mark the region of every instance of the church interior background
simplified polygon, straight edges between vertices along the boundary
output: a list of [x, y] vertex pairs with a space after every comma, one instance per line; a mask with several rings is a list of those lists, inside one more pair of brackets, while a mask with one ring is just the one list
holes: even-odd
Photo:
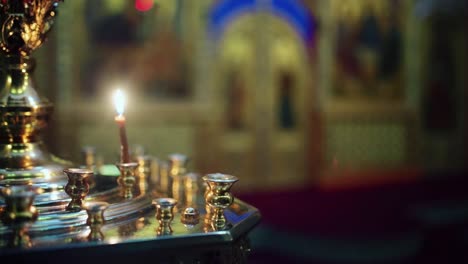
[[55, 30], [44, 47], [36, 53], [39, 65], [36, 75], [41, 92], [56, 104], [53, 124], [47, 135], [48, 144], [54, 153], [71, 160], [79, 160], [82, 146], [95, 146], [100, 163], [112, 162], [119, 153], [109, 142], [118, 142], [117, 134], [107, 129], [113, 127], [111, 93], [116, 88], [124, 89], [128, 95], [128, 135], [134, 151], [148, 151], [162, 158], [175, 151], [189, 155], [194, 169], [203, 173], [221, 171], [238, 176], [241, 180], [234, 190], [241, 197], [259, 207], [264, 217], [261, 227], [252, 235], [253, 263], [283, 259], [285, 263], [392, 263], [458, 263], [447, 259], [464, 257], [468, 244], [467, 147], [467, 88], [468, 37], [467, 5], [465, 1], [421, 0], [175, 0], [169, 1], [84, 0], [67, 2], [61, 7]]

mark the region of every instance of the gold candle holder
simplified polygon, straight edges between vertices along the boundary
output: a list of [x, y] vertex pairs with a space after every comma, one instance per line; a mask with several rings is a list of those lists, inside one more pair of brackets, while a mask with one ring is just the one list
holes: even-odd
[[208, 185], [209, 190], [206, 192], [205, 197], [206, 204], [211, 208], [211, 212], [206, 215], [211, 218], [211, 223], [215, 229], [223, 228], [226, 226], [227, 222], [226, 218], [224, 214], [224, 210], [232, 204], [234, 200], [234, 198], [230, 192], [230, 190], [234, 183], [238, 181], [238, 178], [234, 176], [225, 174], [216, 173], [214, 174], [209, 174], [204, 176], [203, 179]]
[[151, 168], [153, 161], [154, 163], [154, 159], [152, 156], [146, 155], [141, 156], [141, 155], [136, 157], [136, 158], [138, 165], [138, 175], [137, 179], [138, 183], [138, 187], [140, 191], [140, 194], [145, 194], [148, 187], [148, 185], [151, 175]]
[[200, 175], [196, 173], [188, 173], [185, 177], [184, 181], [185, 201], [187, 206], [192, 207], [197, 207], [198, 203], [199, 191], [199, 183]]
[[176, 200], [172, 198], [159, 198], [153, 200], [153, 205], [155, 205], [156, 209], [156, 218], [159, 222], [159, 225], [157, 229], [157, 235], [159, 236], [172, 234], [173, 231], [171, 227], [171, 223], [174, 217], [173, 209], [177, 204], [177, 200]]
[[68, 182], [65, 187], [65, 191], [72, 199], [66, 208], [67, 211], [80, 211], [82, 208], [82, 202], [85, 198], [89, 191], [90, 185], [89, 187], [88, 179], [93, 177], [94, 174], [92, 170], [86, 169], [74, 168], [64, 169], [64, 173], [68, 176]]
[[150, 176], [149, 183], [153, 185], [158, 187], [160, 183], [160, 165], [161, 163], [159, 159], [155, 157], [153, 157], [150, 167]]
[[32, 245], [30, 238], [27, 232], [30, 225], [38, 219], [38, 212], [33, 205], [35, 197], [42, 190], [29, 186], [12, 186], [12, 187], [1, 189], [0, 194], [5, 198], [5, 207], [3, 212], [1, 215], [1, 222], [12, 229], [12, 233], [8, 243], [10, 247], [31, 247]]
[[135, 184], [136, 180], [135, 176], [136, 170], [138, 167], [138, 163], [132, 162], [128, 163], [120, 163], [116, 164], [120, 172], [120, 175], [117, 180], [118, 183], [121, 188], [121, 195], [126, 199], [132, 199], [133, 197], [133, 188]]
[[165, 194], [169, 194], [170, 190], [170, 186], [171, 180], [169, 174], [169, 168], [170, 166], [168, 161], [161, 161], [159, 165], [159, 179], [158, 188], [161, 193]]
[[110, 206], [107, 202], [87, 202], [84, 206], [88, 215], [86, 223], [90, 228], [90, 232], [88, 236], [88, 241], [100, 241], [104, 239], [104, 235], [101, 230], [101, 228], [105, 223], [104, 211]]
[[173, 198], [184, 204], [184, 178], [187, 172], [186, 165], [187, 167], [188, 160], [187, 156], [180, 154], [173, 154], [169, 156], [170, 169], [169, 172], [172, 181], [172, 185], [171, 192]]

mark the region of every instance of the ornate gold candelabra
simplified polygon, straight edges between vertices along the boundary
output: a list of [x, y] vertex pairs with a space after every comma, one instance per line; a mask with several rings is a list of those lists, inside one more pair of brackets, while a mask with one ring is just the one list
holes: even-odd
[[[3, 198], [0, 202], [0, 259], [6, 262], [14, 262], [20, 257], [23, 262], [45, 263], [62, 263], [72, 255], [75, 263], [85, 263], [105, 250], [111, 250], [107, 258], [120, 261], [134, 257], [133, 251], [146, 255], [158, 256], [158, 261], [185, 263], [243, 263], [245, 259], [247, 233], [258, 223], [260, 216], [256, 209], [240, 201], [235, 201], [229, 190], [236, 181], [237, 177], [221, 174], [210, 174], [204, 177], [208, 187], [203, 189], [200, 175], [187, 169], [187, 157], [180, 154], [170, 155], [167, 161], [148, 156], [141, 156], [134, 162], [128, 158], [117, 164], [118, 172], [104, 175], [99, 173], [101, 165], [94, 158], [95, 150], [90, 148], [85, 151], [85, 164], [78, 168], [69, 168], [69, 163], [58, 160], [45, 149], [40, 137], [41, 132], [47, 127], [53, 106], [35, 92], [32, 76], [34, 61], [30, 56], [31, 52], [41, 45], [52, 26], [59, 0], [0, 0], [0, 21], [1, 25], [0, 53], [0, 193]], [[125, 124], [124, 113], [120, 113], [117, 120], [122, 132]], [[31, 252], [21, 248], [35, 248]], [[74, 252], [84, 248], [78, 255]], [[120, 250], [113, 250], [115, 245]]]
[[36, 61], [29, 55], [43, 43], [53, 24], [56, 13], [56, 8], [59, 0], [6, 0], [0, 2], [0, 22], [1, 26], [0, 39], [0, 52], [1, 56], [0, 63], [0, 173], [6, 178], [2, 183], [13, 184], [27, 180], [38, 182], [48, 182], [58, 177], [63, 177], [62, 171], [67, 164], [49, 153], [42, 142], [40, 135], [43, 130], [47, 127], [53, 108], [51, 103], [37, 94], [32, 75]]

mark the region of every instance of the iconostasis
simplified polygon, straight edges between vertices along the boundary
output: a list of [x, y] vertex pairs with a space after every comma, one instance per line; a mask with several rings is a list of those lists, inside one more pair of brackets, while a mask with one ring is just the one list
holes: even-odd
[[[449, 33], [431, 16], [421, 16], [416, 9], [426, 1], [399, 0], [319, 1], [231, 1], [156, 1], [144, 12], [136, 10], [133, 2], [124, 0], [66, 2], [61, 9], [56, 31], [49, 41], [60, 45], [49, 45], [39, 55], [39, 63], [45, 63], [52, 57], [59, 64], [55, 68], [39, 67], [38, 81], [44, 83], [47, 95], [56, 105], [55, 122], [49, 137], [53, 150], [62, 156], [79, 161], [81, 146], [94, 145], [103, 162], [113, 161], [118, 154], [117, 135], [111, 98], [112, 91], [118, 88], [125, 90], [128, 97], [127, 110], [129, 144], [144, 146], [149, 153], [164, 157], [169, 153], [180, 152], [192, 157], [191, 167], [200, 172], [222, 171], [240, 176], [240, 187], [259, 188], [301, 184], [324, 177], [335, 177], [336, 173], [345, 170], [386, 169], [432, 165], [440, 167], [458, 166], [463, 160], [463, 116], [462, 89], [465, 78], [461, 72], [466, 64], [459, 55], [467, 38], [451, 23]], [[438, 69], [433, 66], [437, 60], [443, 60], [446, 65]], [[454, 148], [457, 155], [451, 160], [449, 154]]]

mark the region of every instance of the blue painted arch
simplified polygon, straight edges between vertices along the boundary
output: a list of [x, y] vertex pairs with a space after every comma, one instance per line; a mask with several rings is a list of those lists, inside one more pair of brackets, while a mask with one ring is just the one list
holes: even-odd
[[[305, 43], [311, 43], [314, 38], [316, 27], [315, 19], [301, 0], [269, 0], [269, 10], [273, 14], [281, 18], [291, 25], [300, 36]], [[261, 4], [260, 2], [266, 0], [219, 0], [213, 6], [209, 15], [208, 24], [208, 28], [215, 39], [218, 39], [222, 36], [228, 25], [238, 17], [244, 14], [256, 12]]]

